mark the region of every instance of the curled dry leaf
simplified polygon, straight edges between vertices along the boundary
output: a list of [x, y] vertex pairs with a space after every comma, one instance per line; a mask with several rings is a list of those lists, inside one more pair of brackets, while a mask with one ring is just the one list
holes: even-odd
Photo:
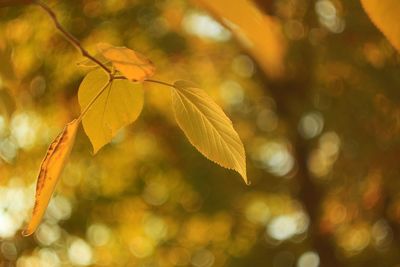
[[244, 147], [230, 120], [219, 106], [202, 90], [197, 88], [194, 84], [184, 81], [178, 81], [173, 84], [176, 90], [172, 90], [173, 106], [173, 110], [178, 124], [194, 147], [200, 151], [207, 158], [223, 167], [237, 171], [243, 178], [246, 183], [248, 183], [246, 172], [246, 160]]
[[399, 21], [400, 7], [400, 0], [361, 0], [362, 5], [364, 9], [372, 21], [382, 32], [395, 48], [400, 52], [400, 25]]
[[22, 233], [23, 236], [28, 236], [34, 233], [41, 221], [50, 200], [53, 192], [72, 149], [79, 124], [79, 120], [74, 120], [67, 124], [63, 130], [50, 145], [44, 158], [41, 164], [36, 187], [35, 204], [33, 210], [32, 217], [26, 228]]
[[108, 60], [112, 63], [114, 67], [124, 75], [128, 80], [135, 81], [142, 81], [150, 77], [154, 74], [155, 70], [155, 66], [149, 59], [142, 55], [128, 48], [124, 47], [115, 47], [109, 44], [105, 43], [98, 43], [97, 47], [100, 53]]

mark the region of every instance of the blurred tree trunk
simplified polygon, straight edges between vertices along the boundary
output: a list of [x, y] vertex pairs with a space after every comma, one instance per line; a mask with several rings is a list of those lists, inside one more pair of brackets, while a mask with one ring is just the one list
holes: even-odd
[[303, 76], [307, 74], [304, 73], [296, 79], [288, 83], [286, 82], [271, 84], [271, 93], [277, 105], [279, 116], [288, 122], [288, 132], [291, 132], [290, 140], [294, 150], [294, 155], [297, 165], [296, 181], [300, 188], [298, 195], [299, 200], [301, 201], [310, 219], [310, 225], [308, 231], [308, 235], [314, 249], [318, 254], [320, 258], [320, 266], [329, 267], [336, 267], [341, 265], [335, 254], [335, 247], [329, 236], [322, 234], [319, 228], [321, 203], [323, 202], [323, 191], [313, 182], [308, 170], [307, 161], [309, 153], [308, 149], [308, 145], [298, 132], [297, 125], [301, 115], [292, 107], [296, 105], [294, 102], [302, 102], [306, 106], [307, 93], [306, 90], [310, 87], [311, 75]]
[[[287, 75], [286, 79], [273, 81], [265, 79], [267, 84], [269, 84], [270, 93], [276, 102], [279, 116], [287, 123], [291, 144], [293, 145], [294, 155], [297, 165], [296, 181], [298, 182], [300, 189], [298, 196], [303, 204], [310, 219], [310, 225], [308, 231], [308, 235], [314, 249], [318, 254], [320, 258], [320, 266], [327, 267], [335, 267], [343, 265], [339, 261], [335, 254], [335, 246], [330, 237], [321, 233], [319, 224], [320, 220], [320, 210], [324, 192], [313, 182], [308, 170], [307, 162], [309, 151], [307, 142], [302, 138], [298, 132], [298, 123], [302, 115], [300, 111], [304, 112], [306, 107], [312, 108], [312, 103], [310, 103], [310, 90], [314, 84], [313, 62], [315, 50], [305, 39], [301, 49], [297, 52], [302, 56], [296, 59], [297, 69], [293, 75]], [[256, 4], [266, 13], [270, 15], [273, 13], [273, 1], [259, 0], [255, 0]], [[311, 9], [306, 16], [304, 22], [311, 24], [316, 20], [315, 15]], [[307, 64], [306, 68], [303, 64]]]

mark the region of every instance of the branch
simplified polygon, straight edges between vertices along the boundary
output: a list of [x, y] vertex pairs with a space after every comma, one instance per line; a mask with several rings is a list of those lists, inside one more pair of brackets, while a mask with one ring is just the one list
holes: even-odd
[[[80, 51], [82, 55], [90, 60], [96, 64], [109, 74], [109, 81], [98, 93], [81, 113], [78, 119], [80, 121], [92, 105], [112, 81], [115, 79], [127, 79], [123, 76], [117, 76], [105, 65], [97, 59], [90, 54], [81, 44], [79, 40], [66, 30], [59, 22], [55, 13], [48, 5], [43, 2], [39, 0], [0, 0], [0, 7], [13, 5], [20, 4], [30, 4], [32, 3], [37, 5], [45, 11], [49, 16], [52, 20], [57, 29], [63, 34], [66, 39]], [[145, 82], [155, 83], [171, 87], [174, 87], [174, 85], [161, 81], [149, 79], [146, 79]]]
[[[97, 59], [91, 55], [88, 51], [84, 49], [80, 43], [80, 41], [71, 34], [65, 29], [63, 27], [58, 20], [56, 15], [52, 9], [47, 5], [39, 0], [20, 0], [17, 2], [31, 2], [38, 5], [40, 7], [48, 14], [53, 21], [57, 29], [63, 34], [65, 38], [79, 50], [83, 56], [89, 59], [95, 63], [109, 74], [111, 75], [111, 70], [102, 63]], [[12, 0], [0, 0], [1, 1], [12, 2]]]

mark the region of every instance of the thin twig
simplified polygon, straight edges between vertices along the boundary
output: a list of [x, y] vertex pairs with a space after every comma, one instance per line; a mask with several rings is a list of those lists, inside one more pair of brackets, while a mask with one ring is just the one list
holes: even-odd
[[111, 70], [102, 63], [97, 59], [91, 55], [88, 51], [84, 49], [80, 43], [81, 42], [66, 30], [63, 27], [58, 20], [56, 15], [52, 9], [47, 5], [39, 0], [34, 0], [33, 4], [34, 3], [36, 4], [44, 10], [50, 17], [53, 21], [56, 27], [65, 37], [65, 38], [79, 50], [83, 56], [89, 59], [98, 65], [103, 69], [109, 74], [111, 75]]
[[119, 79], [126, 80], [128, 79], [124, 76], [120, 75], [115, 75], [114, 74], [113, 79]]

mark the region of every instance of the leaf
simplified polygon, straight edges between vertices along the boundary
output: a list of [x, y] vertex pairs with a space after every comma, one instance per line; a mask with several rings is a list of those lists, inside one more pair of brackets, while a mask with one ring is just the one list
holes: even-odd
[[111, 61], [114, 67], [119, 71], [128, 79], [132, 81], [142, 81], [152, 76], [155, 71], [155, 67], [153, 63], [148, 59], [144, 56], [132, 50], [125, 47], [115, 47], [109, 44], [105, 43], [98, 43], [97, 46], [99, 51], [107, 60]]
[[400, 52], [400, 25], [399, 21], [400, 9], [400, 0], [361, 0], [364, 9], [372, 21], [376, 26], [386, 37], [396, 49]]
[[35, 203], [31, 219], [26, 228], [22, 233], [23, 236], [28, 236], [34, 233], [41, 221], [50, 200], [53, 192], [68, 158], [72, 149], [79, 124], [79, 120], [74, 120], [67, 124], [63, 130], [50, 145], [44, 158], [41, 164], [38, 176], [36, 188]]
[[200, 151], [204, 156], [225, 168], [232, 169], [239, 173], [247, 183], [245, 151], [242, 143], [230, 120], [223, 111], [204, 91], [197, 88], [194, 84], [184, 81], [178, 81], [173, 84], [176, 90], [172, 90], [173, 108], [176, 120], [178, 124], [194, 147]]
[[273, 78], [282, 76], [284, 69], [284, 62], [286, 51], [286, 42], [282, 30], [281, 24], [277, 17], [269, 16], [265, 14], [255, 5], [254, 1], [244, 0], [218, 0], [192, 0], [206, 9], [217, 19], [229, 29], [231, 30], [236, 38], [242, 45], [255, 59], [266, 74]]
[[[136, 120], [140, 114], [143, 106], [143, 90], [141, 86], [130, 82], [127, 80], [114, 80], [100, 95], [87, 112], [82, 121], [85, 132], [88, 136], [93, 146], [94, 154], [106, 144], [111, 141], [118, 131], [120, 129]], [[100, 68], [89, 73], [84, 79], [80, 85], [78, 94], [78, 98], [81, 108], [84, 109], [90, 102], [108, 82], [108, 75]]]

